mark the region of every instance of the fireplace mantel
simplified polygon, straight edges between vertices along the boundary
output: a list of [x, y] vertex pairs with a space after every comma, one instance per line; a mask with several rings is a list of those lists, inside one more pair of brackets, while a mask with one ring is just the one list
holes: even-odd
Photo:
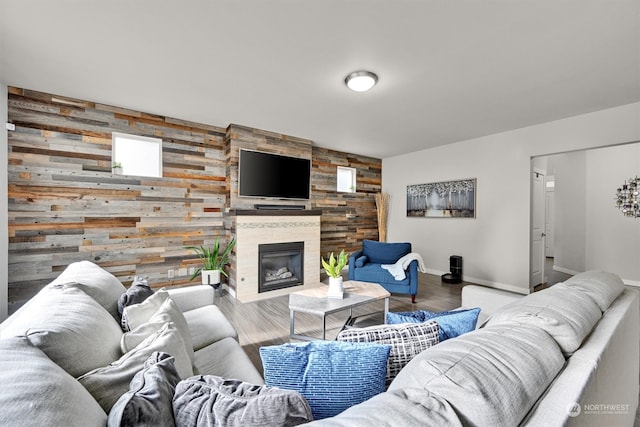
[[229, 213], [230, 216], [322, 216], [322, 210], [291, 209], [232, 209]]
[[[240, 302], [248, 302], [287, 294], [291, 292], [320, 286], [320, 234], [321, 210], [260, 210], [236, 210], [231, 212], [237, 241], [235, 248], [235, 261], [233, 262], [229, 279], [230, 291]], [[259, 293], [258, 288], [259, 279], [258, 250], [260, 244], [295, 242], [304, 241], [304, 282], [302, 286], [275, 290]]]

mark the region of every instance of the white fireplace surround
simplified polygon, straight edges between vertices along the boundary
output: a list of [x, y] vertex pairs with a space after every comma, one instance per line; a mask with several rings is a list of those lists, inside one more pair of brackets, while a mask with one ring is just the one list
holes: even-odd
[[[235, 248], [236, 257], [235, 274], [235, 296], [241, 302], [248, 302], [288, 294], [292, 292], [320, 286], [320, 215], [237, 215], [235, 219], [236, 236], [237, 242]], [[258, 288], [259, 279], [258, 248], [260, 244], [297, 242], [304, 241], [304, 282], [302, 286], [298, 286], [259, 293]]]

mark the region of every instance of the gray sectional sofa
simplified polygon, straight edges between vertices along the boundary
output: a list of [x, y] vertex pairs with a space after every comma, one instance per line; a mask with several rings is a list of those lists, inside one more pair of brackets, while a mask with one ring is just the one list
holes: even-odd
[[422, 352], [404, 367], [386, 391], [333, 417], [311, 423], [315, 426], [519, 426], [633, 426], [638, 402], [640, 375], [640, 321], [638, 291], [624, 288], [623, 282], [615, 275], [602, 272], [585, 272], [565, 282], [527, 296], [472, 285], [463, 287], [462, 304], [465, 308], [482, 307], [482, 318], [477, 330], [443, 342]]
[[[575, 276], [566, 282], [527, 296], [471, 285], [463, 288], [462, 306], [483, 308], [478, 329], [434, 346], [422, 352], [404, 367], [386, 391], [333, 417], [310, 423], [319, 426], [518, 426], [632, 426], [638, 404], [640, 368], [640, 310], [638, 292], [626, 288], [617, 276], [602, 272], [587, 272]], [[95, 395], [123, 385], [123, 380], [103, 381], [89, 374], [123, 357], [120, 343], [123, 335], [118, 323], [116, 301], [125, 289], [115, 277], [91, 263], [81, 262], [72, 265], [28, 303], [0, 325], [0, 424], [10, 426], [104, 426], [108, 417], [104, 398]], [[189, 331], [171, 335], [183, 349], [193, 347], [193, 353], [175, 357], [188, 362], [178, 369], [263, 384], [263, 380], [237, 342], [236, 332], [214, 304], [211, 287], [196, 286], [169, 291], [171, 301], [182, 310]]]
[[[125, 358], [121, 349], [123, 333], [117, 308], [118, 297], [127, 290], [115, 277], [93, 263], [84, 261], [70, 264], [62, 274], [0, 325], [0, 425], [7, 426], [103, 426], [107, 423], [108, 406], [129, 382], [131, 374], [140, 369], [152, 350], [165, 351], [176, 358], [176, 366], [183, 376], [198, 374], [238, 379], [254, 384], [263, 384], [263, 379], [239, 344], [236, 331], [215, 305], [213, 289], [209, 286], [195, 286], [167, 291], [172, 303], [180, 309], [186, 321], [186, 330], [179, 323], [138, 355]], [[115, 365], [114, 372], [106, 373], [100, 369]], [[185, 343], [191, 343], [191, 347], [184, 351]], [[182, 347], [174, 352], [167, 350]]]

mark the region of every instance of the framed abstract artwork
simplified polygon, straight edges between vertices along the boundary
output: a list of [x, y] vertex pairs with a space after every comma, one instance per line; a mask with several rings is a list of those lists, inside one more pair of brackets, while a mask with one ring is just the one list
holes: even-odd
[[476, 190], [476, 178], [458, 180], [412, 185], [407, 186], [407, 217], [452, 218], [475, 218]]

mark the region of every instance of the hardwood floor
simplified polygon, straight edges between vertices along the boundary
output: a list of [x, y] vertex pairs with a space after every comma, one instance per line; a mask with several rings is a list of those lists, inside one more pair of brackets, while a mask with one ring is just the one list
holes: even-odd
[[[259, 352], [259, 347], [298, 341], [289, 338], [289, 324], [288, 295], [243, 304], [225, 293], [217, 298], [216, 303], [238, 332], [240, 344], [261, 374], [263, 370]], [[390, 311], [409, 311], [421, 309], [433, 311], [443, 311], [459, 307], [461, 302], [461, 289], [467, 282], [459, 284], [443, 284], [437, 275], [419, 274], [419, 283], [416, 303], [412, 304], [409, 295], [392, 295], [389, 304]], [[383, 302], [379, 301], [354, 309], [354, 315], [359, 317], [356, 326], [366, 326], [383, 323]], [[321, 337], [321, 321], [320, 317], [296, 313], [296, 330], [312, 336]], [[348, 317], [350, 311], [346, 310], [327, 317], [327, 339], [334, 339]]]

